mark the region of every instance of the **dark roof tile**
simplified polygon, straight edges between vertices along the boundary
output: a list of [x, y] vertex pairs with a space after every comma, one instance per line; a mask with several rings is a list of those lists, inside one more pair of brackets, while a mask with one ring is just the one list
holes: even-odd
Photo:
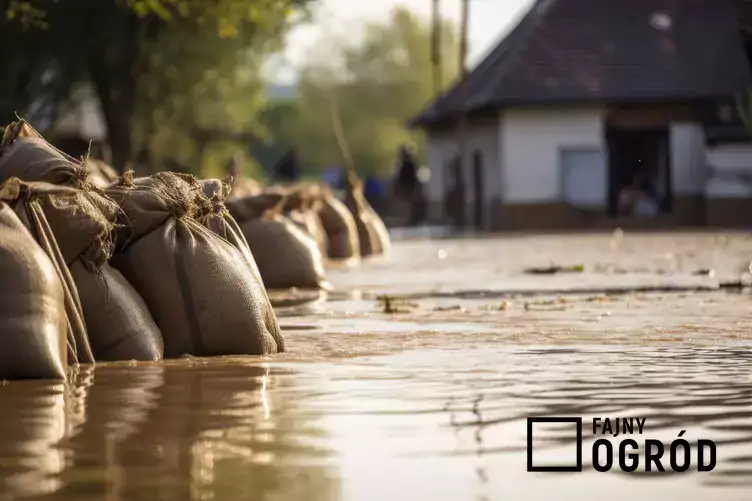
[[448, 120], [460, 113], [519, 104], [540, 104], [556, 102], [600, 101], [683, 100], [726, 96], [749, 85], [752, 80], [732, 0], [538, 0], [515, 28], [468, 76], [464, 92], [459, 82], [441, 97], [433, 102], [413, 121], [418, 125]]

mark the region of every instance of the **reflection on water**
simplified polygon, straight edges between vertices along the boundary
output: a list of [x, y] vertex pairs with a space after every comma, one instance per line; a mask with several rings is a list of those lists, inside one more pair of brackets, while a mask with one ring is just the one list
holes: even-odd
[[[336, 363], [276, 363], [263, 367], [238, 360], [194, 361], [139, 367], [115, 365], [83, 369], [72, 388], [41, 383], [10, 384], [0, 389], [0, 408], [4, 409], [0, 431], [1, 499], [127, 500], [322, 499], [402, 499], [407, 491], [419, 499], [548, 499], [553, 488], [567, 499], [635, 499], [747, 499], [752, 477], [752, 384], [749, 368], [752, 355], [745, 346], [712, 349], [675, 346], [606, 348], [595, 346], [522, 346], [486, 344], [463, 350], [434, 348], [382, 357], [367, 357]], [[646, 437], [671, 442], [682, 429], [691, 443], [700, 438], [712, 438], [718, 446], [718, 466], [711, 474], [651, 474], [593, 473], [588, 452], [591, 441], [589, 421], [592, 417], [638, 417], [646, 417]], [[526, 416], [582, 416], [585, 421], [584, 473], [536, 474], [525, 472]], [[556, 459], [572, 452], [572, 432], [562, 428], [552, 431], [538, 453]]]
[[29, 384], [23, 382], [1, 387], [0, 409], [2, 409], [2, 423], [0, 430], [0, 499], [5, 499], [12, 495], [27, 496], [53, 491], [61, 485], [56, 477], [64, 468], [64, 454], [56, 447], [66, 434], [66, 418], [64, 410], [65, 386], [61, 384], [47, 384], [43, 385]]
[[[75, 379], [67, 395], [64, 386], [45, 383], [11, 384], [0, 389], [0, 407], [4, 410], [0, 427], [1, 499], [24, 498], [86, 500], [151, 500], [278, 499], [310, 494], [306, 499], [338, 499], [337, 486], [326, 462], [315, 461], [324, 455], [322, 432], [309, 423], [305, 415], [295, 413], [297, 402], [280, 400], [273, 395], [276, 379], [267, 368], [223, 361], [136, 367], [116, 365], [85, 368]], [[301, 467], [293, 464], [296, 457], [305, 458]]]
[[[16, 382], [0, 385], [0, 501], [19, 499], [102, 500], [305, 500], [360, 501], [394, 499], [474, 500], [622, 500], [749, 499], [752, 477], [752, 366], [750, 294], [704, 293], [514, 298], [501, 308], [496, 300], [423, 296], [412, 310], [391, 316], [342, 285], [341, 292], [309, 305], [276, 298], [290, 350], [286, 355], [262, 358], [188, 359], [160, 364], [109, 364], [81, 368], [68, 385], [40, 382]], [[592, 417], [645, 417], [645, 437], [671, 443], [682, 429], [688, 442], [713, 438], [719, 450], [714, 472], [677, 474], [593, 472], [590, 455]], [[583, 473], [551, 474], [526, 472], [526, 418], [530, 416], [580, 416], [584, 418]], [[572, 457], [572, 430], [557, 426], [536, 436], [536, 462]], [[383, 263], [376, 262], [348, 275], [351, 286], [366, 290], [385, 275]], [[398, 246], [392, 286], [399, 294], [414, 282], [400, 259]], [[676, 250], [685, 269], [710, 265], [703, 261], [690, 262], [691, 245], [685, 240]], [[441, 242], [448, 250], [443, 262], [462, 252], [477, 254], [471, 243]], [[435, 257], [435, 244], [424, 242], [410, 248]], [[434, 262], [435, 280], [445, 280], [444, 270]], [[741, 256], [742, 243], [724, 243]], [[722, 263], [727, 256], [713, 250], [712, 258]], [[540, 264], [517, 249], [521, 259]], [[592, 251], [588, 260], [606, 260]], [[430, 269], [427, 257], [417, 268]]]

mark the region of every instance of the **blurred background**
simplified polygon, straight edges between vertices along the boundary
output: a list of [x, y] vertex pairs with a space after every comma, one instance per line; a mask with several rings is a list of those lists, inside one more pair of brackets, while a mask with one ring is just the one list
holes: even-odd
[[187, 172], [203, 177], [222, 177], [230, 171], [265, 182], [316, 179], [340, 188], [346, 168], [353, 168], [365, 182], [365, 195], [389, 225], [434, 225], [481, 230], [698, 227], [746, 226], [752, 223], [752, 148], [747, 117], [750, 109], [749, 2], [744, 0], [609, 0], [381, 0], [373, 3], [344, 0], [75, 0], [3, 0], [0, 21], [0, 117], [4, 123], [24, 116], [58, 147], [77, 157], [90, 152], [122, 171], [131, 168], [144, 175], [159, 169]]

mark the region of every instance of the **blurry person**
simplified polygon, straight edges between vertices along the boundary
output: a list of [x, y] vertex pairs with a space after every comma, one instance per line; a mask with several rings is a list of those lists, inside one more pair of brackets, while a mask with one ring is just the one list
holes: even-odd
[[395, 195], [400, 198], [409, 203], [410, 209], [409, 221], [408, 224], [412, 226], [420, 224], [425, 221], [426, 211], [426, 206], [423, 187], [418, 175], [418, 167], [413, 154], [407, 145], [401, 145], [399, 152], [398, 159], [397, 176], [394, 189]]
[[622, 189], [619, 195], [619, 213], [633, 216], [644, 217], [652, 217], [657, 215], [660, 211], [659, 204], [651, 192], [647, 177], [644, 172], [637, 172], [634, 176], [631, 184]]
[[406, 145], [402, 145], [399, 150], [398, 157], [397, 176], [395, 186], [395, 193], [400, 196], [411, 201], [414, 193], [418, 185], [417, 166], [410, 149]]
[[294, 182], [299, 180], [301, 172], [298, 155], [298, 151], [296, 146], [293, 146], [278, 163], [274, 168], [274, 177], [276, 181], [283, 182]]

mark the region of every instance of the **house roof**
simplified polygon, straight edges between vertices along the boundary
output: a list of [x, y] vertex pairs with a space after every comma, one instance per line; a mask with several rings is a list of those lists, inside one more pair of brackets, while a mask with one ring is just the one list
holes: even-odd
[[501, 108], [507, 106], [570, 102], [628, 102], [702, 99], [726, 96], [750, 85], [752, 78], [732, 0], [537, 0], [520, 22], [501, 42], [466, 78], [464, 86], [459, 82], [428, 106], [411, 122], [415, 125], [428, 125], [450, 120], [459, 113]]

